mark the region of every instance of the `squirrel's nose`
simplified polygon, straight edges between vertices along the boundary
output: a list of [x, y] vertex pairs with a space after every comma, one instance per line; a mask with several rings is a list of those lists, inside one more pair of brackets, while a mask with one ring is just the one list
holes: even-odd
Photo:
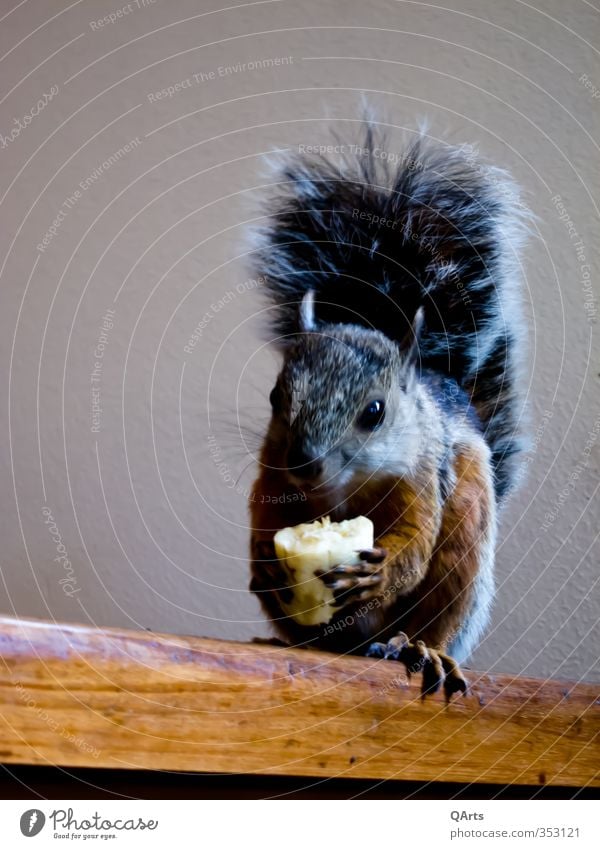
[[314, 480], [322, 473], [323, 465], [319, 457], [307, 450], [302, 445], [293, 445], [288, 452], [288, 471], [295, 477], [302, 480]]

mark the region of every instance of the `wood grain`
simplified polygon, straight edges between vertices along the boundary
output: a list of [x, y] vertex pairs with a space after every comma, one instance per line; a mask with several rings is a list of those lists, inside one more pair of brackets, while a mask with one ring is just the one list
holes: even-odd
[[401, 666], [393, 662], [335, 656], [325, 653], [187, 637], [0, 617], [0, 762], [10, 763], [237, 773], [251, 773], [517, 784], [600, 785], [600, 694], [598, 686], [470, 673], [471, 693], [446, 705], [441, 694], [421, 701], [418, 680], [408, 682]]

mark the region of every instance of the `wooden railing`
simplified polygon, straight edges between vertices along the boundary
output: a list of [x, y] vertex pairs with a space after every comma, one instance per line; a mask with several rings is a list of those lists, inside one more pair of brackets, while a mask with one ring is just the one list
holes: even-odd
[[262, 645], [0, 617], [0, 763], [314, 776], [357, 777], [447, 782], [585, 786], [600, 784], [600, 687], [502, 675], [491, 676], [469, 671], [470, 693], [446, 704], [441, 693], [421, 700], [418, 680], [409, 681], [398, 663]]

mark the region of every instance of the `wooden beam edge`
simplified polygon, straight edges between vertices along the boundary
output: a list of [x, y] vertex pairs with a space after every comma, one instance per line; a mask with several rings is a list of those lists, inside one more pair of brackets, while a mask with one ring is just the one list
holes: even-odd
[[27, 764], [332, 777], [351, 777], [429, 781], [600, 786], [600, 687], [588, 684], [469, 672], [470, 693], [446, 705], [441, 694], [421, 700], [418, 679], [408, 680], [401, 665], [391, 662], [193, 637], [0, 617], [0, 762]]

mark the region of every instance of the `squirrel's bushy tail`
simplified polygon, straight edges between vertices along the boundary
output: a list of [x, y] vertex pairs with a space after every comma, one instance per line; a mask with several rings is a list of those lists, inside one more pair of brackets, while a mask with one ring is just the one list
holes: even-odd
[[522, 448], [518, 383], [519, 354], [522, 349], [519, 256], [529, 216], [505, 172], [479, 164], [472, 148], [455, 148], [426, 142], [421, 136], [401, 158], [391, 153], [370, 124], [360, 146], [346, 146], [351, 152], [335, 163], [318, 155], [289, 157], [281, 162], [275, 197], [269, 198], [269, 224], [261, 231], [257, 267], [274, 306], [274, 330], [280, 339], [298, 331], [299, 303], [308, 289], [314, 290], [316, 321], [352, 323], [374, 328], [399, 341], [405, 337], [420, 305], [426, 317], [420, 343], [421, 366], [452, 377], [465, 390], [478, 414], [492, 452], [498, 496], [504, 495], [514, 478], [515, 458]]

